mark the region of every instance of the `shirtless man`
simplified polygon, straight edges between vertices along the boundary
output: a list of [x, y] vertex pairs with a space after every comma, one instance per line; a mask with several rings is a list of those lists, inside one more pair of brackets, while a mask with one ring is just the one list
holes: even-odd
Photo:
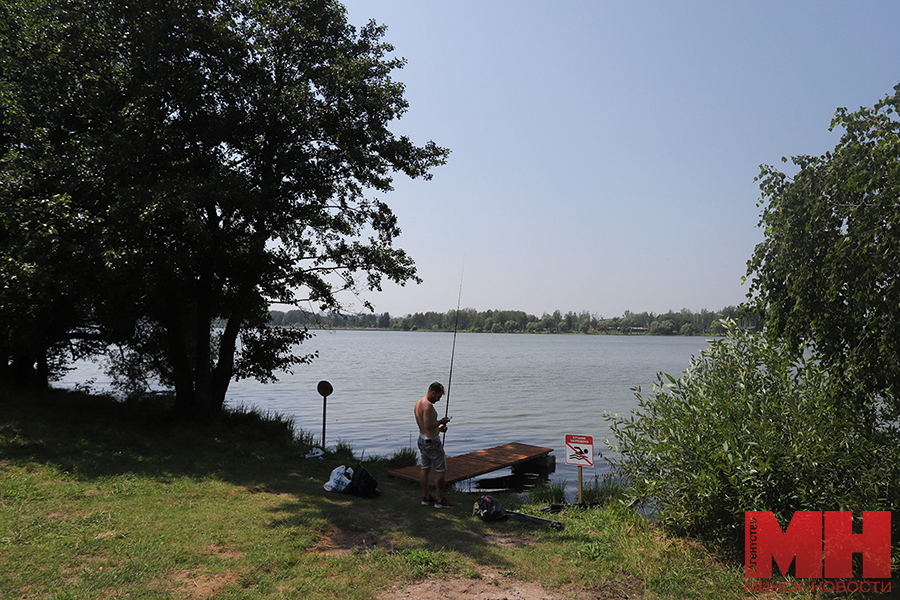
[[[414, 411], [420, 434], [418, 441], [421, 463], [420, 483], [422, 492], [422, 505], [427, 505], [433, 503], [436, 508], [450, 508], [455, 505], [443, 497], [445, 484], [446, 458], [439, 434], [446, 431], [449, 417], [438, 419], [434, 404], [439, 401], [444, 394], [444, 388], [442, 384], [434, 381], [429, 387], [425, 396], [416, 402]], [[432, 497], [429, 492], [429, 477], [432, 467], [438, 477], [435, 483], [436, 497]]]

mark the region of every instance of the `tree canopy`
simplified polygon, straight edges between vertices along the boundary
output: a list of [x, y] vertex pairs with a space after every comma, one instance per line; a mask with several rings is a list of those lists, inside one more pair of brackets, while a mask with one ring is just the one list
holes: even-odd
[[687, 309], [659, 314], [649, 312], [635, 313], [628, 311], [621, 317], [606, 318], [584, 311], [577, 313], [573, 311], [545, 313], [540, 317], [517, 310], [497, 310], [477, 311], [473, 308], [451, 309], [445, 313], [432, 311], [415, 313], [400, 317], [393, 317], [388, 313], [372, 314], [311, 313], [303, 310], [270, 311], [270, 324], [277, 326], [321, 328], [390, 329], [409, 331], [457, 331], [500, 333], [605, 333], [667, 335], [722, 334], [725, 330], [724, 322], [742, 317], [742, 325], [753, 329], [756, 325], [756, 316], [752, 314], [741, 315], [738, 307], [728, 306], [716, 313], [705, 309], [695, 313]]
[[861, 405], [875, 398], [887, 399], [896, 411], [900, 407], [900, 218], [900, 85], [875, 105], [852, 112], [840, 107], [830, 125], [845, 130], [835, 149], [820, 156], [795, 156], [792, 161], [798, 171], [792, 176], [763, 165], [759, 178], [762, 192], [762, 225], [766, 238], [756, 248], [747, 268], [752, 281], [750, 299], [764, 315], [769, 335], [786, 339], [797, 355], [811, 349], [827, 365], [835, 381], [842, 383], [840, 395]]
[[392, 244], [400, 232], [396, 216], [378, 195], [391, 191], [394, 173], [428, 179], [432, 168], [444, 163], [449, 151], [430, 142], [420, 146], [388, 129], [407, 109], [403, 85], [391, 76], [405, 64], [383, 40], [385, 28], [372, 22], [358, 29], [349, 24], [341, 4], [328, 0], [225, 1], [221, 0], [110, 0], [87, 4], [51, 0], [17, 0], [0, 6], [0, 255], [0, 324], [4, 326], [2, 374], [23, 373], [41, 381], [60, 349], [77, 341], [85, 353], [109, 344], [119, 345], [118, 369], [133, 376], [150, 373], [175, 388], [178, 405], [186, 411], [217, 412], [232, 378], [253, 377], [264, 380], [307, 359], [291, 352], [306, 336], [305, 330], [268, 328], [268, 303], [311, 302], [322, 310], [340, 310], [339, 291], [378, 291], [384, 278], [400, 283], [418, 280], [412, 258]]

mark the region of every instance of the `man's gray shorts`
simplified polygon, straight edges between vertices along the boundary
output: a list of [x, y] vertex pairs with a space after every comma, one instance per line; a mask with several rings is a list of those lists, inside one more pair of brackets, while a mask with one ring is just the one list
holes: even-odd
[[420, 435], [417, 443], [420, 455], [421, 466], [422, 470], [432, 468], [437, 472], [446, 472], [446, 459], [443, 447], [440, 441], [440, 437], [430, 438]]

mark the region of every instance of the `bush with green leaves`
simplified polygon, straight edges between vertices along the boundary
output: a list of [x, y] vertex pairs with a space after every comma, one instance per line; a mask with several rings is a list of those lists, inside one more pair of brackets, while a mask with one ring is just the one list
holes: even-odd
[[860, 518], [863, 510], [892, 510], [898, 503], [898, 435], [896, 423], [885, 422], [876, 414], [859, 414], [840, 401], [826, 371], [812, 357], [796, 362], [784, 349], [761, 336], [741, 331], [731, 322], [725, 338], [711, 341], [709, 347], [693, 359], [680, 380], [661, 373], [650, 395], [635, 389], [638, 406], [631, 416], [607, 415], [616, 440], [610, 443], [618, 456], [611, 461], [627, 476], [631, 498], [651, 503], [660, 522], [677, 533], [695, 536], [735, 550], [742, 546], [745, 510], [773, 511], [784, 526], [797, 510], [851, 510]]

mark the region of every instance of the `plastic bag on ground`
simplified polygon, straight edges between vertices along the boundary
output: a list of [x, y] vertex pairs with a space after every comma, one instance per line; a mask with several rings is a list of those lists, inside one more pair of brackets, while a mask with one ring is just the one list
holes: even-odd
[[323, 487], [326, 491], [343, 492], [350, 483], [353, 476], [353, 470], [343, 465], [341, 465], [332, 471], [329, 481], [325, 483]]

